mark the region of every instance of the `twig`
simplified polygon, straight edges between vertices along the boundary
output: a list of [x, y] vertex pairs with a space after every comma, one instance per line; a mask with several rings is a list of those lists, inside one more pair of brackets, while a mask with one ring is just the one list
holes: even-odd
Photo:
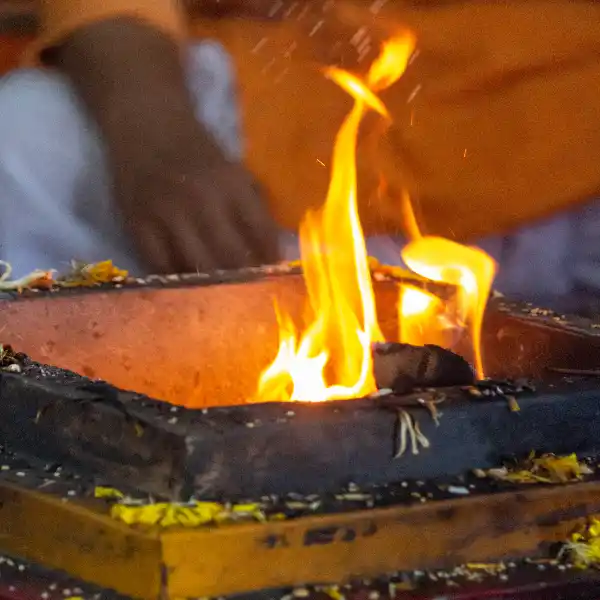
[[566, 375], [579, 376], [583, 376], [600, 377], [600, 369], [579, 369], [565, 368], [547, 367], [546, 369], [551, 372]]
[[53, 271], [36, 270], [29, 274], [14, 280], [8, 280], [12, 272], [12, 267], [9, 263], [0, 260], [0, 265], [4, 270], [0, 277], [0, 291], [20, 291], [24, 289], [37, 288], [41, 287], [46, 288], [50, 287], [54, 284]]
[[398, 414], [399, 438], [397, 446], [397, 451], [394, 458], [399, 458], [405, 454], [407, 447], [408, 437], [410, 437], [411, 451], [413, 455], [419, 454], [419, 446], [425, 449], [430, 448], [430, 443], [427, 437], [421, 431], [418, 422], [406, 411], [402, 409], [398, 409]]
[[446, 395], [442, 394], [435, 399], [418, 398], [418, 402], [426, 407], [429, 411], [434, 422], [436, 426], [439, 426], [439, 421], [441, 414], [438, 410], [436, 405], [440, 404], [446, 400]]

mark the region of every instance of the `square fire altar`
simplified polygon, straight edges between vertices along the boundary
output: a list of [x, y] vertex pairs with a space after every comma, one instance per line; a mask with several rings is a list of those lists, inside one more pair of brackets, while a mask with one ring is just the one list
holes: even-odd
[[[0, 380], [0, 434], [4, 448], [0, 490], [0, 548], [131, 596], [149, 598], [218, 595], [299, 584], [337, 582], [356, 576], [373, 576], [400, 570], [440, 568], [471, 561], [490, 561], [539, 553], [545, 545], [562, 540], [587, 516], [600, 511], [600, 488], [593, 473], [600, 445], [599, 325], [496, 299], [489, 303], [481, 338], [488, 380], [451, 385], [400, 379], [399, 393], [383, 389], [367, 398], [318, 402], [253, 402], [260, 373], [278, 352], [278, 328], [272, 300], [298, 316], [305, 301], [305, 286], [297, 269], [281, 267], [213, 275], [155, 277], [94, 289], [29, 292], [1, 301], [1, 336], [25, 355], [3, 346]], [[535, 485], [486, 475], [500, 469], [506, 459], [527, 457], [531, 453], [575, 454], [588, 465], [567, 486], [557, 480]], [[400, 280], [391, 272], [378, 272], [375, 267], [374, 290], [382, 331], [392, 340], [398, 331], [397, 291]], [[415, 279], [410, 285], [432, 286]]]

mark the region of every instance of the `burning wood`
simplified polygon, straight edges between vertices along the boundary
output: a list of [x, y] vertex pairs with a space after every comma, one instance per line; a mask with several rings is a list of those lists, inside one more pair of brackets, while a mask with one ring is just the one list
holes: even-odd
[[373, 361], [374, 376], [379, 389], [390, 389], [399, 394], [405, 394], [417, 388], [446, 387], [472, 384], [474, 380], [474, 373], [468, 362], [460, 356], [438, 346], [431, 345], [419, 346], [413, 346], [406, 344], [384, 344], [375, 346]]

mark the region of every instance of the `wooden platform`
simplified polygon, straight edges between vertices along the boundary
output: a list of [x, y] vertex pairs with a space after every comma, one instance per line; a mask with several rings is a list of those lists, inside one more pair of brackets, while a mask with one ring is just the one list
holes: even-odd
[[471, 561], [487, 561], [539, 553], [547, 545], [564, 539], [588, 515], [600, 512], [600, 483], [594, 482], [558, 487], [532, 487], [522, 491], [470, 497], [414, 505], [297, 519], [283, 522], [242, 524], [192, 530], [141, 530], [113, 520], [99, 502], [65, 500], [58, 497], [3, 482], [0, 486], [0, 550], [25, 557], [48, 567], [64, 570], [79, 578], [133, 597], [156, 598], [166, 593], [170, 597], [214, 596], [311, 583], [341, 582], [352, 576], [374, 576], [398, 570], [440, 568]]

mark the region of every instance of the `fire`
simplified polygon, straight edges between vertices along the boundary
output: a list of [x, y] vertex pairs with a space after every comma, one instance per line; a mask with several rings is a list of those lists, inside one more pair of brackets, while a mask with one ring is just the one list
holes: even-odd
[[414, 272], [433, 281], [449, 284], [456, 287], [457, 292], [453, 302], [443, 303], [433, 294], [408, 286], [401, 286], [399, 308], [400, 340], [414, 345], [435, 344], [448, 348], [452, 347], [456, 337], [451, 332], [456, 329], [468, 327], [470, 331], [476, 372], [481, 380], [484, 376], [483, 362], [481, 354], [481, 328], [487, 300], [496, 272], [496, 265], [493, 259], [480, 249], [466, 246], [438, 237], [422, 237], [408, 194], [404, 193], [401, 206], [406, 232], [412, 240], [402, 251], [403, 262]]
[[445, 314], [444, 303], [434, 295], [410, 285], [402, 285], [400, 289], [400, 297], [398, 305], [399, 326], [399, 340], [404, 343], [415, 345], [436, 344], [444, 347], [448, 347], [444, 335], [443, 319]]
[[[393, 84], [404, 72], [416, 44], [413, 36], [407, 33], [386, 43], [364, 80], [337, 68], [325, 68], [325, 75], [354, 98], [354, 106], [344, 121], [336, 137], [331, 164], [331, 179], [325, 204], [321, 209], [307, 212], [300, 228], [300, 250], [308, 297], [308, 323], [301, 334], [290, 316], [276, 305], [280, 342], [277, 357], [260, 376], [257, 399], [267, 401], [321, 401], [362, 397], [376, 391], [372, 366], [372, 344], [386, 341], [379, 327], [364, 237], [357, 210], [356, 144], [360, 124], [368, 109], [389, 120], [389, 113], [376, 93]], [[421, 237], [407, 196], [403, 210], [412, 216], [410, 230], [416, 239], [403, 253], [403, 258], [414, 271], [436, 281], [444, 281], [461, 286], [460, 309], [465, 322], [470, 322], [474, 333], [481, 320], [489, 286], [478, 288], [475, 279], [481, 270], [489, 281], [489, 271], [471, 258], [471, 250], [445, 240]], [[444, 338], [445, 308], [441, 300], [414, 288], [403, 287], [401, 296], [403, 340], [413, 343], [433, 343]], [[452, 260], [449, 247], [458, 252]]]
[[355, 100], [354, 106], [339, 130], [333, 152], [331, 182], [323, 209], [308, 212], [300, 228], [300, 246], [312, 321], [300, 337], [290, 317], [278, 311], [280, 330], [280, 346], [278, 356], [260, 377], [258, 397], [264, 399], [317, 401], [361, 397], [376, 390], [372, 370], [371, 344], [384, 341], [378, 323], [365, 244], [356, 204], [356, 145], [359, 126], [368, 108], [389, 119], [388, 112], [375, 93], [392, 84], [404, 71], [414, 47], [414, 39], [407, 34], [387, 43], [378, 59], [372, 66], [365, 81], [337, 68], [326, 69], [325, 75], [346, 90]]
[[[454, 304], [456, 322], [469, 328], [474, 352], [475, 369], [479, 378], [484, 376], [480, 339], [483, 317], [489, 293], [495, 276], [496, 266], [492, 258], [478, 248], [464, 246], [446, 239], [437, 237], [419, 237], [402, 250], [402, 257], [407, 266], [416, 273], [434, 281], [446, 283], [456, 286], [457, 292]], [[426, 319], [427, 314], [423, 313]]]

